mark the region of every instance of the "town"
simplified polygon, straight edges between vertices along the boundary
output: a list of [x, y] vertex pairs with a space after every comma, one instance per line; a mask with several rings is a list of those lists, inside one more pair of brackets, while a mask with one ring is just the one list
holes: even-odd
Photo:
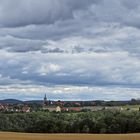
[[132, 99], [129, 101], [104, 101], [100, 100], [90, 101], [62, 101], [58, 100], [58, 101], [49, 100], [48, 101], [47, 96], [46, 93], [42, 101], [26, 101], [24, 102], [20, 101], [16, 101], [8, 102], [9, 100], [4, 101], [0, 101], [0, 112], [3, 113], [25, 113], [42, 111], [45, 112], [90, 112], [104, 110], [116, 110], [120, 111], [127, 110], [127, 111], [132, 110], [136, 110], [140, 111], [140, 100], [138, 99]]

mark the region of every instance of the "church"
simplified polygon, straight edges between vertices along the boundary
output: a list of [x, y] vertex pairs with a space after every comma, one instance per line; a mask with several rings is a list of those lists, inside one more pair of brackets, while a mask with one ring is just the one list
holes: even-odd
[[55, 102], [55, 103], [47, 99], [47, 98], [46, 94], [45, 94], [43, 102], [43, 110], [50, 111], [51, 112], [55, 111], [53, 112], [61, 112], [62, 110], [62, 108], [61, 101]]
[[43, 110], [46, 111], [44, 110], [51, 112], [59, 112], [66, 111], [66, 112], [70, 111], [74, 111], [79, 112], [83, 109], [81, 106], [77, 107], [71, 107], [73, 106], [65, 107], [64, 106], [65, 103], [60, 101], [61, 100], [56, 101], [52, 101], [48, 100], [46, 94], [45, 94], [43, 102]]

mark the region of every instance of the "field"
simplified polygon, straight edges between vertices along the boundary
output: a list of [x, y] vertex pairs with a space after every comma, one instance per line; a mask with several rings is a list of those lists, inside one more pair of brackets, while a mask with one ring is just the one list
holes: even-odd
[[129, 109], [134, 111], [138, 111], [140, 107], [140, 105], [126, 105], [121, 107], [125, 110]]
[[18, 133], [5, 133], [1, 132], [0, 135], [0, 140], [140, 140], [140, 134], [127, 134], [119, 135], [115, 134], [111, 135], [102, 135], [96, 134], [98, 135], [92, 134], [94, 135], [90, 134], [85, 135], [87, 134], [34, 134]]

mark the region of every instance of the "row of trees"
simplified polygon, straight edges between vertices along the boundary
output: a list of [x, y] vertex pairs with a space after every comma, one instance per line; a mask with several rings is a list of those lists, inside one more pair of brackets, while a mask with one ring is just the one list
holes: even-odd
[[91, 101], [77, 101], [78, 104], [74, 104], [74, 102], [67, 102], [63, 105], [66, 107], [69, 107], [74, 106], [72, 107], [85, 106], [105, 106], [103, 107], [110, 106], [118, 106], [133, 105], [140, 105], [140, 100], [138, 99], [132, 99], [129, 101], [105, 101], [101, 100]]
[[23, 132], [44, 133], [129, 133], [133, 133], [140, 132], [140, 112], [132, 112], [126, 111], [128, 112], [108, 111], [100, 111], [96, 112], [91, 112], [83, 113], [85, 112], [79, 113], [51, 113], [45, 112], [30, 113], [22, 114], [0, 114], [0, 131], [8, 131]]

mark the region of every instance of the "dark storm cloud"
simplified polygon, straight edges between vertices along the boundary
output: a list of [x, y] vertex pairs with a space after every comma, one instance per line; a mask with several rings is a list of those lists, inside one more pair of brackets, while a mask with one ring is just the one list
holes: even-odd
[[[12, 27], [29, 25], [34, 24], [34, 25], [43, 24], [53, 24], [58, 21], [61, 21], [69, 19], [73, 19], [75, 18], [75, 14], [73, 14], [77, 12], [80, 14], [77, 16], [83, 16], [85, 13], [85, 20], [87, 20], [92, 17], [94, 22], [98, 21], [103, 22], [101, 21], [110, 22], [119, 22], [123, 24], [128, 24], [134, 26], [139, 26], [140, 21], [139, 19], [140, 1], [136, 0], [135, 1], [129, 0], [117, 0], [119, 1], [113, 0], [42, 0], [38, 1], [30, 0], [12, 0], [14, 1], [8, 0], [1, 0], [0, 3], [0, 25], [4, 27]], [[84, 20], [83, 18], [83, 22], [85, 22]], [[89, 22], [91, 21], [86, 21]]]
[[31, 24], [51, 24], [58, 20], [63, 20], [71, 18], [73, 18], [73, 11], [76, 10], [85, 8], [91, 4], [92, 3], [97, 1], [95, 0], [75, 0], [42, 0], [38, 1], [32, 0], [13, 0], [15, 1], [7, 0], [1, 0], [0, 3], [0, 20], [1, 26], [5, 26], [9, 27], [30, 25]]

